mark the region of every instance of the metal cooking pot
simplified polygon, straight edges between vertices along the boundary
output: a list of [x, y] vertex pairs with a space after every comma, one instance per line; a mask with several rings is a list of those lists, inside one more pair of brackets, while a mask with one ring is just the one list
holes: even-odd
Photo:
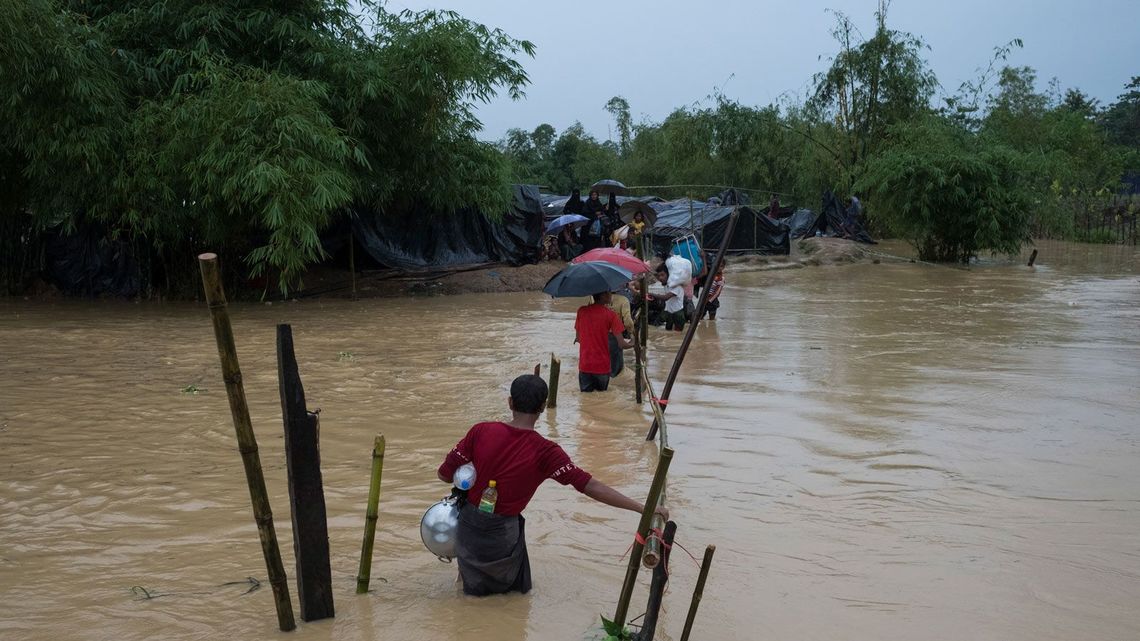
[[448, 497], [432, 505], [424, 514], [421, 520], [421, 539], [428, 550], [442, 561], [449, 562], [456, 556], [456, 540], [458, 528], [459, 510], [456, 497]]

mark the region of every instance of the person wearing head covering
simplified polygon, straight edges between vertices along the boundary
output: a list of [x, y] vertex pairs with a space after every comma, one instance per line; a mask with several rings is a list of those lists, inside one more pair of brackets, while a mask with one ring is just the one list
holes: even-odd
[[571, 214], [582, 215], [583, 213], [583, 206], [584, 204], [580, 196], [580, 190], [574, 189], [570, 197], [564, 206], [562, 212], [563, 215]]
[[588, 220], [580, 233], [581, 242], [584, 252], [604, 245], [604, 239], [608, 238], [603, 212], [604, 206], [597, 191], [591, 191], [588, 199], [584, 205], [582, 213]]
[[780, 206], [780, 202], [778, 196], [775, 194], [773, 194], [770, 201], [768, 210], [767, 214], [769, 218], [774, 219], [778, 218], [779, 214]]
[[[536, 420], [545, 409], [548, 395], [548, 386], [539, 376], [528, 374], [513, 379], [508, 400], [511, 418], [508, 422], [494, 421], [475, 424], [447, 455], [437, 471], [437, 478], [451, 484], [456, 470], [469, 462], [476, 468], [476, 478], [465, 499], [461, 499], [456, 542], [456, 552], [465, 595], [479, 596], [516, 591], [526, 593], [532, 588], [531, 574], [525, 539], [525, 521], [522, 514], [540, 485], [548, 478], [573, 487], [590, 498], [610, 506], [641, 513], [643, 505], [594, 478], [575, 464], [560, 446], [535, 431]], [[481, 500], [484, 490], [493, 484], [497, 494], [497, 500], [483, 504]], [[660, 506], [657, 511], [666, 521], [669, 517], [668, 510]]]

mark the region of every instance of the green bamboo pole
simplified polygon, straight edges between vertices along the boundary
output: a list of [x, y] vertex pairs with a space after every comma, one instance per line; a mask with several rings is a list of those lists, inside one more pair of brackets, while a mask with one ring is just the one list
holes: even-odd
[[[645, 540], [648, 534], [651, 521], [659, 502], [659, 498], [664, 488], [668, 470], [673, 454], [673, 449], [665, 447], [660, 453], [657, 467], [643, 510], [637, 531], [639, 540]], [[630, 601], [639, 569], [641, 565], [641, 557], [644, 546], [636, 538], [632, 547], [625, 577], [614, 617], [614, 621], [619, 630], [625, 625]]]
[[703, 591], [714, 553], [716, 549], [715, 545], [708, 545], [704, 554], [698, 579], [685, 623], [680, 641], [687, 641], [690, 635], [697, 611], [701, 600], [703, 596]]
[[555, 408], [557, 404], [558, 388], [560, 372], [560, 359], [552, 353], [551, 357], [549, 377], [549, 389], [547, 406], [550, 408]]
[[[660, 448], [668, 448], [667, 431], [666, 424], [661, 405], [653, 400], [654, 396], [651, 382], [646, 372], [644, 376], [644, 382], [651, 399], [651, 406], [655, 416], [655, 420], [659, 426]], [[651, 569], [657, 566], [662, 558], [661, 541], [656, 537], [646, 538], [642, 561], [644, 567]], [[654, 514], [650, 526], [652, 530], [661, 531], [666, 523], [659, 514]], [[664, 506], [666, 499], [666, 491], [663, 487], [658, 502], [658, 506]]]
[[252, 504], [261, 542], [269, 580], [273, 591], [279, 626], [282, 631], [290, 631], [296, 627], [285, 573], [273, 522], [272, 514], [247, 403], [225, 296], [215, 253], [205, 253], [198, 256], [207, 304], [211, 312], [221, 367]]
[[385, 451], [385, 437], [381, 434], [375, 437], [372, 455], [372, 465], [369, 495], [367, 504], [365, 530], [358, 573], [356, 594], [364, 594], [368, 592], [375, 534], [378, 517], [378, 503], [380, 495], [381, 481]]

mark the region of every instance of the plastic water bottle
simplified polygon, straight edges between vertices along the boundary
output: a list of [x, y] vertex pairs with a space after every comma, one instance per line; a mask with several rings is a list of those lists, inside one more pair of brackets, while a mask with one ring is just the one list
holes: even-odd
[[453, 484], [457, 489], [465, 491], [471, 489], [476, 479], [476, 471], [473, 463], [468, 463], [459, 467], [455, 472], [453, 476]]
[[498, 497], [498, 493], [495, 480], [490, 480], [488, 486], [483, 492], [479, 503], [478, 510], [485, 513], [493, 513], [495, 509], [495, 505]]

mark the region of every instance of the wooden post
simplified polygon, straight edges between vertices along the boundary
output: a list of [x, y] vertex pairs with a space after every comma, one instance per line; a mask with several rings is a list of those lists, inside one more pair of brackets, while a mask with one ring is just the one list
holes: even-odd
[[534, 368], [533, 374], [536, 376], [540, 376], [541, 368], [541, 364], [536, 364]]
[[699, 605], [703, 595], [703, 591], [714, 553], [716, 549], [715, 545], [709, 545], [706, 549], [702, 560], [701, 567], [691, 603], [687, 616], [680, 641], [688, 641]]
[[295, 356], [291, 325], [280, 323], [277, 327], [278, 378], [285, 435], [285, 452], [292, 520], [297, 585], [301, 620], [308, 621], [334, 617], [334, 610], [327, 521], [320, 462], [318, 415], [307, 410], [304, 392]]
[[[687, 330], [676, 356], [661, 393], [661, 401], [667, 402], [685, 356], [691, 344], [697, 327], [707, 307], [709, 293], [711, 288], [703, 286], [699, 301], [693, 316], [693, 320]], [[720, 247], [709, 273], [714, 274], [719, 270], [736, 225], [739, 213], [739, 207], [731, 213]], [[647, 441], [653, 440], [656, 435], [659, 423], [655, 420], [646, 436]]]
[[257, 524], [268, 576], [273, 592], [279, 626], [282, 631], [290, 631], [296, 628], [288, 588], [259, 457], [258, 449], [250, 418], [225, 297], [215, 253], [203, 253], [198, 258], [207, 302], [211, 312], [222, 372], [251, 499], [255, 520]]
[[555, 408], [557, 404], [558, 388], [560, 372], [560, 359], [552, 352], [550, 365], [549, 380], [548, 384], [549, 390], [547, 408]]
[[635, 380], [635, 401], [639, 406], [642, 402], [643, 374], [643, 359], [640, 335], [640, 319], [634, 322], [634, 326], [631, 330], [634, 346], [634, 350], [635, 362], [634, 366]]
[[653, 641], [658, 618], [662, 603], [663, 596], [668, 580], [668, 573], [667, 569], [670, 555], [670, 549], [673, 543], [677, 526], [675, 522], [670, 521], [665, 524], [662, 538], [665, 546], [663, 563], [654, 567], [649, 592], [645, 616], [641, 630], [637, 637], [638, 641]]
[[385, 450], [385, 439], [382, 434], [375, 437], [372, 455], [372, 462], [370, 486], [366, 514], [365, 530], [358, 573], [356, 593], [361, 594], [367, 593], [370, 579], [370, 573], [378, 514], [378, 503], [380, 495], [381, 480]]
[[629, 605], [641, 562], [640, 558], [642, 554], [644, 545], [638, 541], [645, 540], [662, 491], [664, 487], [668, 469], [673, 455], [673, 450], [665, 447], [660, 453], [657, 467], [643, 510], [637, 530], [637, 535], [631, 549], [630, 558], [614, 617], [614, 621], [619, 629], [625, 625]]
[[1031, 254], [1027, 266], [1033, 267], [1036, 259], [1038, 255], [1038, 249], [1034, 249]]

